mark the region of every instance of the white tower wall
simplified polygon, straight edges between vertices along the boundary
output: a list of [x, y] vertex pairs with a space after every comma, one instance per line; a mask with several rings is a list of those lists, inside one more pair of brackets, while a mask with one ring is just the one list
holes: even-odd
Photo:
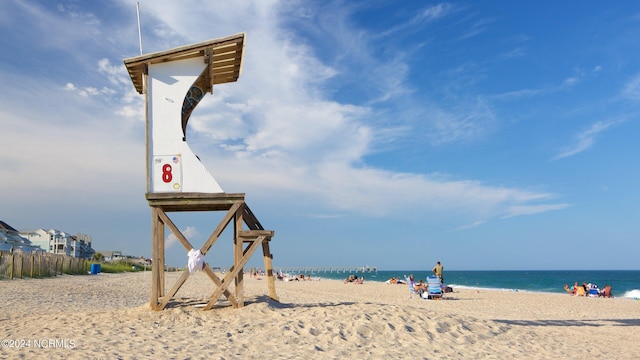
[[194, 154], [183, 137], [182, 122], [182, 107], [185, 96], [206, 66], [202, 57], [187, 59], [149, 65], [148, 74], [149, 130], [149, 160], [150, 192], [154, 193], [163, 192], [186, 192], [219, 193], [224, 192], [217, 182]]

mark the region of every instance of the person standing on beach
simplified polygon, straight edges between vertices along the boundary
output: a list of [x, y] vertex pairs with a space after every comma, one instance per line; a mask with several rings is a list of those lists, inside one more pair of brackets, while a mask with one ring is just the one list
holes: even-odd
[[439, 278], [441, 284], [444, 284], [443, 275], [443, 267], [440, 262], [439, 260], [436, 265], [432, 270], [437, 277]]

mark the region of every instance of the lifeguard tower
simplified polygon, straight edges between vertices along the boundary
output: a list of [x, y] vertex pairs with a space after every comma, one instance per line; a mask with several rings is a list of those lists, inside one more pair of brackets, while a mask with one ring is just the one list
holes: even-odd
[[[225, 193], [191, 150], [186, 141], [186, 129], [190, 115], [207, 92], [212, 93], [214, 85], [236, 82], [241, 73], [245, 39], [245, 33], [125, 59], [124, 63], [137, 92], [145, 95], [147, 184], [146, 198], [151, 208], [152, 222], [152, 287], [150, 303], [152, 310], [163, 310], [189, 277], [192, 271], [201, 268], [216, 285], [204, 310], [211, 309], [223, 294], [234, 307], [244, 307], [243, 280], [243, 268], [258, 247], [262, 246], [269, 293], [270, 298], [277, 301], [269, 242], [274, 234], [272, 230], [265, 230], [244, 201], [244, 193]], [[169, 212], [198, 212], [202, 211], [227, 211], [225, 215], [200, 249], [196, 250], [168, 216]], [[188, 253], [189, 266], [169, 291], [165, 292], [164, 266], [165, 262], [165, 227], [169, 228]], [[204, 260], [205, 256], [231, 222], [233, 222], [233, 264], [222, 280]], [[229, 290], [231, 283], [235, 284], [233, 293]]]

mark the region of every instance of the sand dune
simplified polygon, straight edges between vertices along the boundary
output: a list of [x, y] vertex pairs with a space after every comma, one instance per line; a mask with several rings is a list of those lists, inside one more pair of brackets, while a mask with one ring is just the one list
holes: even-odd
[[[356, 359], [509, 358], [605, 357], [619, 359], [640, 358], [640, 301], [619, 298], [609, 299], [578, 298], [562, 294], [463, 290], [452, 293], [443, 301], [409, 298], [407, 286], [365, 282], [362, 286], [334, 281], [276, 282], [280, 303], [269, 300], [266, 280], [245, 279], [246, 306], [236, 310], [223, 300], [208, 312], [200, 308], [213, 290], [213, 284], [202, 272], [192, 275], [163, 312], [150, 311], [148, 305], [151, 280], [151, 273], [127, 274], [102, 274], [91, 276], [64, 276], [55, 278], [1, 281], [0, 299], [3, 308], [0, 318], [0, 338], [4, 339], [0, 354], [2, 358], [86, 359], [91, 358], [255, 359], [350, 358]], [[168, 273], [166, 286], [171, 287], [179, 274]]]

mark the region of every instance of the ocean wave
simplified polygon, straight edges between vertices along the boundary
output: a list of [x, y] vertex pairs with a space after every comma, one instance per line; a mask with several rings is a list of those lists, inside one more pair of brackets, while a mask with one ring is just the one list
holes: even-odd
[[622, 297], [628, 298], [639, 299], [640, 299], [640, 290], [636, 289], [630, 291], [626, 291]]
[[[511, 292], [535, 292], [533, 291], [520, 289], [516, 288], [510, 289], [503, 288], [489, 287], [471, 286], [465, 285], [451, 284], [447, 284], [447, 286], [449, 286], [455, 290], [455, 289], [459, 289], [482, 290], [500, 291]], [[548, 291], [541, 290], [539, 291], [534, 291], [537, 292], [550, 292]]]

